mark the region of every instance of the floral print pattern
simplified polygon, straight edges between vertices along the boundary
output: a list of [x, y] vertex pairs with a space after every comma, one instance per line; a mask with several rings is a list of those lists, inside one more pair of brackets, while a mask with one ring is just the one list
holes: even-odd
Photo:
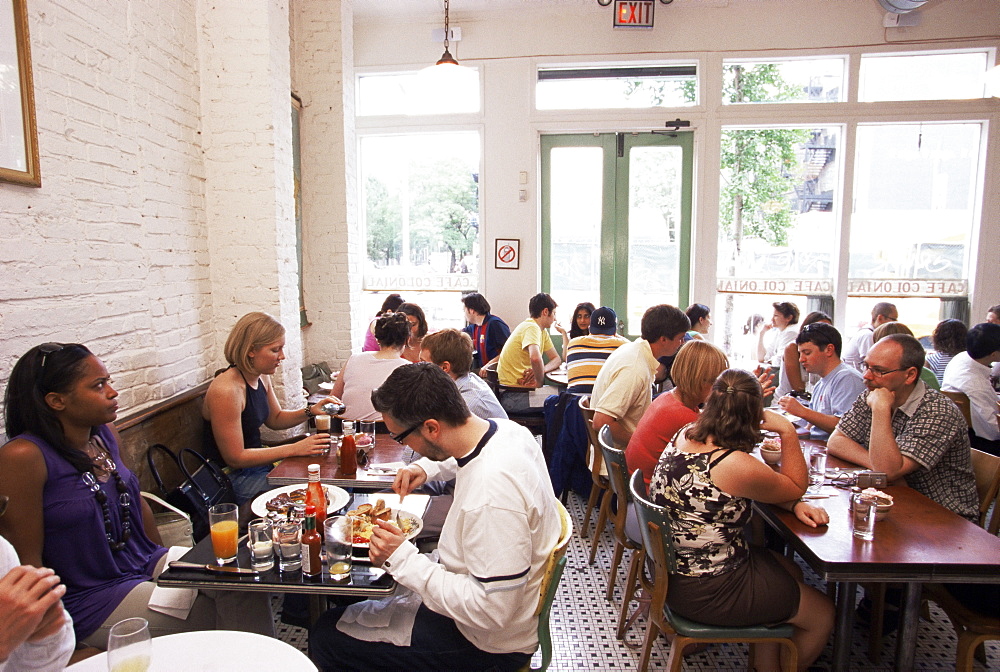
[[743, 529], [751, 515], [750, 500], [729, 495], [718, 489], [711, 480], [710, 465], [717, 454], [724, 458], [729, 449], [718, 449], [708, 453], [695, 454], [678, 451], [672, 442], [664, 450], [650, 481], [649, 494], [653, 502], [666, 508], [670, 516], [677, 566], [675, 573], [686, 576], [715, 576], [731, 571], [741, 566], [749, 556]]

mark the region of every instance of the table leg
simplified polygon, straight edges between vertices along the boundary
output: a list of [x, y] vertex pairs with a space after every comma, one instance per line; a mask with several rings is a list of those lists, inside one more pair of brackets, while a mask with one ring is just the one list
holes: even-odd
[[309, 594], [309, 617], [310, 625], [314, 625], [318, 619], [324, 612], [326, 609], [326, 595]]
[[836, 615], [834, 631], [832, 672], [845, 672], [849, 669], [851, 646], [853, 631], [853, 621], [857, 588], [857, 582], [846, 581], [837, 584], [836, 597]]
[[913, 669], [917, 633], [919, 625], [919, 613], [922, 584], [912, 582], [904, 584], [904, 590], [900, 616], [895, 667], [896, 671], [907, 671]]

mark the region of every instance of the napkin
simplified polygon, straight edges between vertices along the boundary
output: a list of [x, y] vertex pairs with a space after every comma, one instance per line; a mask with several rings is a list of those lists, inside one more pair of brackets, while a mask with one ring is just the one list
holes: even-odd
[[[149, 609], [183, 620], [186, 620], [197, 597], [198, 590], [193, 588], [171, 588], [156, 586], [150, 596], [148, 604]], [[163, 566], [172, 561], [177, 560], [192, 549], [186, 547], [175, 546], [169, 548]]]
[[409, 646], [416, 613], [422, 602], [420, 595], [400, 585], [394, 595], [378, 600], [369, 600], [353, 604], [347, 607], [337, 625], [337, 629], [352, 637], [365, 641], [389, 643], [398, 646]]

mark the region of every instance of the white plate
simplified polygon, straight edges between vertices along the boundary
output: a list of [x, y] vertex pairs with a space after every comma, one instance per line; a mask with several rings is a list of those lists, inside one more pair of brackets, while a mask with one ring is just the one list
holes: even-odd
[[[406, 510], [390, 509], [390, 515], [389, 522], [394, 523], [397, 513], [401, 519], [410, 519], [414, 521], [414, 526], [406, 536], [406, 539], [412, 539], [422, 530], [423, 524], [422, 518]], [[370, 545], [367, 543], [354, 543], [353, 546], [357, 548], [367, 549]]]
[[[269, 512], [266, 506], [267, 502], [280, 494], [289, 493], [295, 490], [306, 488], [308, 484], [282, 486], [261, 494], [251, 502], [251, 512], [260, 517], [267, 517]], [[344, 507], [350, 500], [352, 496], [343, 489], [333, 485], [324, 485], [328, 500], [327, 514], [333, 513]]]

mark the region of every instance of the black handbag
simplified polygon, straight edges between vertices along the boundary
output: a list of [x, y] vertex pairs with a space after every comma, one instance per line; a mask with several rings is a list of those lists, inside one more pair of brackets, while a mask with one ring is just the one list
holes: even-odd
[[[230, 480], [220, 467], [193, 449], [184, 448], [178, 456], [162, 444], [155, 444], [150, 446], [147, 452], [147, 460], [151, 473], [165, 500], [190, 515], [196, 542], [208, 535], [210, 529], [208, 511], [209, 507], [222, 503], [236, 503], [236, 496]], [[154, 453], [160, 453], [166, 460], [168, 464], [173, 464], [181, 474], [180, 484], [172, 489], [166, 488], [154, 458]], [[199, 465], [192, 473], [183, 459], [185, 455], [191, 456]]]

